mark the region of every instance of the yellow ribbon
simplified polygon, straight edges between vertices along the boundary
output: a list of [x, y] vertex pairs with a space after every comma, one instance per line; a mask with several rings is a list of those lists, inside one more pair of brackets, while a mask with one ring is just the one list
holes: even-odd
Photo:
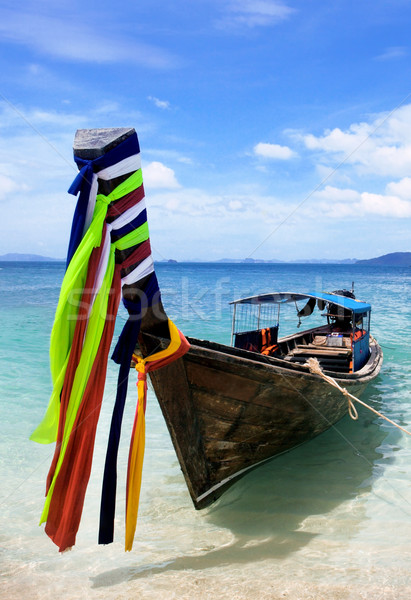
[[137, 520], [142, 474], [145, 446], [145, 407], [146, 385], [146, 372], [144, 363], [141, 362], [135, 365], [139, 375], [137, 386], [138, 390], [138, 401], [136, 418], [136, 424], [132, 446], [130, 450], [128, 470], [127, 494], [126, 503], [126, 522], [125, 545], [125, 551], [131, 551], [133, 544]]
[[168, 323], [170, 335], [170, 343], [165, 349], [144, 358], [133, 355], [133, 359], [136, 363], [135, 368], [138, 373], [138, 396], [137, 413], [135, 419], [135, 427], [134, 436], [130, 450], [128, 468], [128, 478], [126, 504], [126, 518], [125, 551], [131, 551], [133, 543], [137, 521], [139, 501], [142, 477], [142, 473], [145, 445], [145, 414], [146, 392], [146, 363], [160, 361], [172, 355], [179, 349], [181, 342], [179, 331], [172, 321], [169, 318]]

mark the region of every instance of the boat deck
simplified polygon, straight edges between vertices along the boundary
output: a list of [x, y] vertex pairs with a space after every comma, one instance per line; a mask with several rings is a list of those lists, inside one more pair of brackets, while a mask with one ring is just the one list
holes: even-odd
[[342, 337], [338, 338], [338, 346], [327, 345], [327, 335], [319, 335], [314, 332], [309, 333], [305, 332], [301, 337], [295, 337], [279, 342], [279, 354], [286, 360], [294, 363], [303, 364], [311, 357], [317, 358], [322, 368], [329, 371], [347, 373], [351, 372], [352, 366], [352, 351], [350, 333], [342, 334]]

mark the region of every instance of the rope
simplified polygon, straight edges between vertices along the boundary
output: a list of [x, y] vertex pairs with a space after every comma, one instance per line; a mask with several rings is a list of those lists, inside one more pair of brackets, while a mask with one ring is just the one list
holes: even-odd
[[349, 393], [347, 389], [340, 386], [335, 379], [325, 374], [322, 369], [317, 358], [309, 357], [305, 364], [309, 369], [311, 373], [315, 374], [321, 377], [331, 385], [339, 390], [348, 400], [348, 410], [350, 417], [354, 420], [358, 420], [358, 413], [353, 403], [354, 400], [380, 417], [393, 425], [411, 437], [411, 433], [381, 413], [377, 411], [370, 406]]

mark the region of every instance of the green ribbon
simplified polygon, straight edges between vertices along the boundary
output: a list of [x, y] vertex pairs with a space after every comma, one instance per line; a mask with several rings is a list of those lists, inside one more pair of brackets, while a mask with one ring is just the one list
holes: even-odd
[[[51, 366], [54, 388], [45, 417], [30, 438], [41, 443], [49, 443], [56, 440], [59, 417], [59, 401], [72, 343], [78, 309], [78, 303], [69, 302], [75, 290], [82, 290], [87, 276], [88, 262], [92, 249], [100, 244], [103, 225], [109, 203], [129, 193], [142, 184], [141, 169], [132, 175], [107, 196], [98, 195], [92, 222], [70, 263], [64, 279], [51, 338]], [[114, 274], [116, 249], [123, 250], [147, 240], [149, 236], [148, 222], [111, 244], [106, 272], [100, 289], [95, 298], [89, 317], [82, 352], [76, 371], [65, 416], [64, 430], [60, 452], [51, 484], [48, 491], [40, 523], [47, 521], [49, 508], [55, 484], [63, 462], [70, 436], [98, 350], [106, 320], [108, 302]]]
[[[60, 407], [60, 397], [65, 377], [79, 309], [79, 300], [86, 281], [89, 260], [92, 250], [101, 244], [103, 226], [109, 204], [131, 192], [142, 184], [142, 173], [141, 169], [134, 173], [117, 187], [107, 196], [101, 194], [97, 195], [95, 208], [92, 221], [67, 268], [63, 281], [50, 340], [50, 365], [53, 387], [48, 407], [42, 421], [29, 438], [39, 443], [47, 444], [56, 441], [57, 437]], [[104, 287], [104, 282], [93, 304], [99, 305], [102, 312], [97, 313], [94, 306], [90, 316], [82, 354], [82, 358], [86, 351], [87, 339], [94, 335], [94, 322], [100, 322], [98, 331], [102, 332], [107, 311], [108, 295], [110, 288]], [[106, 273], [105, 281], [111, 272], [110, 286], [114, 269], [114, 255], [116, 243], [121, 250], [133, 245], [133, 243], [127, 244], [126, 237], [132, 241], [133, 236], [128, 234], [111, 246], [110, 258]], [[84, 391], [86, 383], [91, 367], [86, 378], [81, 377], [81, 383], [77, 382], [78, 376], [77, 372], [73, 386]], [[96, 339], [95, 348], [91, 348], [93, 360], [87, 361], [92, 364], [98, 349], [98, 343]], [[136, 234], [141, 228], [146, 226], [147, 236], [142, 241], [148, 238], [148, 228], [147, 223], [131, 233]], [[103, 289], [106, 295], [105, 304], [101, 305]]]

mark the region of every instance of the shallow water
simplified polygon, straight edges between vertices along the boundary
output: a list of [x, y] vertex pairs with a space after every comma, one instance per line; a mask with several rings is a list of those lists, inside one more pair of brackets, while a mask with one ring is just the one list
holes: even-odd
[[[96, 545], [102, 472], [117, 375], [116, 366], [110, 362], [96, 442], [94, 463], [77, 542], [72, 551], [61, 555], [37, 523], [42, 509], [45, 480], [54, 448], [35, 444], [27, 439], [44, 412], [50, 391], [48, 342], [63, 272], [62, 264], [2, 264], [0, 274], [0, 311], [1, 321], [0, 368], [1, 578], [0, 598], [148, 598], [264, 598], [407, 599], [411, 597], [410, 565], [411, 517], [411, 438], [362, 408], [357, 423], [347, 417], [323, 435], [251, 472], [224, 494], [215, 505], [202, 511], [194, 510], [155, 396], [149, 391], [147, 414], [146, 449], [138, 524], [132, 553], [124, 553], [124, 506], [127, 453], [136, 399], [134, 382], [130, 383], [120, 453], [115, 543], [105, 547]], [[355, 279], [357, 296], [373, 305], [372, 330], [385, 351], [382, 373], [361, 399], [410, 430], [411, 426], [411, 384], [409, 343], [411, 310], [410, 270], [345, 266], [158, 264], [157, 271], [167, 312], [186, 334], [229, 342], [230, 316], [228, 301], [243, 295], [274, 290], [329, 290], [350, 286]], [[117, 335], [126, 316], [122, 309], [117, 323]], [[296, 324], [295, 312], [282, 333]]]

